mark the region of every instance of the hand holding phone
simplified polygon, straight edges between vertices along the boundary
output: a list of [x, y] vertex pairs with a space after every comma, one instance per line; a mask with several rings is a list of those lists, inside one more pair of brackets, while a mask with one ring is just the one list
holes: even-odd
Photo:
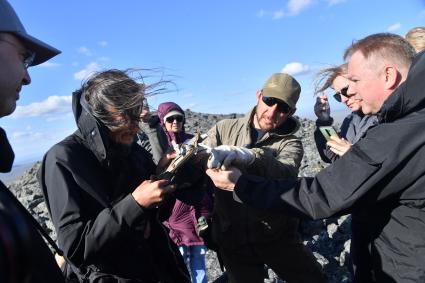
[[323, 127], [319, 127], [319, 129], [327, 141], [329, 141], [331, 136], [335, 136], [339, 137], [339, 136], [336, 130], [331, 126], [321, 126]]

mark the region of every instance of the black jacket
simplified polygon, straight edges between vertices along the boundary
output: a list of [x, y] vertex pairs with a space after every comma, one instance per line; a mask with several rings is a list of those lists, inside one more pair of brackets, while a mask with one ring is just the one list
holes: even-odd
[[425, 282], [425, 95], [425, 56], [423, 52], [418, 55], [413, 63], [406, 80], [385, 102], [379, 113], [380, 124], [367, 131], [366, 135], [358, 142], [341, 158], [312, 178], [301, 178], [297, 181], [266, 180], [253, 176], [242, 176], [236, 185], [235, 194], [242, 202], [261, 208], [266, 208], [304, 216], [314, 219], [326, 218], [335, 215], [350, 213], [368, 216], [368, 221], [364, 224], [352, 225], [353, 233], [360, 233], [370, 244], [368, 250], [352, 250], [361, 254], [361, 259], [369, 264], [368, 270], [362, 270], [363, 274], [368, 273], [370, 281], [375, 278], [377, 282]]
[[[29, 219], [30, 215], [4, 184], [0, 180], [0, 282], [26, 282], [30, 283], [43, 282], [49, 283], [64, 282], [64, 278], [54, 259], [53, 255], [35, 227], [32, 223], [36, 219]], [[9, 172], [12, 165], [13, 159], [13, 152], [8, 142], [4, 131], [0, 127], [0, 172]]]
[[148, 179], [154, 172], [155, 166], [148, 154], [135, 143], [131, 147], [126, 148], [114, 145], [108, 138], [105, 130], [88, 112], [79, 92], [73, 94], [73, 108], [78, 128], [76, 132], [51, 148], [45, 155], [38, 177], [58, 236], [58, 242], [67, 257], [73, 264], [73, 271], [82, 274], [86, 272], [92, 276], [105, 276], [105, 282], [190, 282], [189, 275], [179, 252], [168, 236], [167, 232], [158, 216], [158, 209], [143, 210], [130, 194], [143, 180]]

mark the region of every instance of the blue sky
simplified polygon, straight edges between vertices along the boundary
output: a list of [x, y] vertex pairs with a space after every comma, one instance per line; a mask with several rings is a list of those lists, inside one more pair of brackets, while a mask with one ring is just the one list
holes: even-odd
[[[403, 35], [413, 26], [425, 26], [425, 0], [350, 0], [226, 1], [166, 1], [162, 0], [150, 1], [122, 0], [118, 1], [92, 0], [53, 1], [43, 0], [10, 0], [29, 33], [60, 49], [63, 53], [46, 63], [29, 69], [33, 84], [23, 88], [17, 109], [13, 115], [0, 119], [0, 126], [6, 129], [16, 155], [16, 164], [40, 159], [48, 148], [75, 130], [75, 125], [71, 110], [71, 93], [80, 86], [85, 76], [95, 70], [137, 68], [163, 68], [166, 75], [171, 76], [176, 86], [173, 92], [149, 98], [149, 103], [153, 108], [163, 101], [175, 101], [185, 109], [209, 113], [246, 113], [255, 103], [255, 92], [272, 73], [284, 71], [292, 74], [302, 84], [302, 92], [297, 111], [298, 116], [312, 118], [314, 100], [313, 93], [313, 81], [315, 73], [321, 68], [342, 63], [342, 54], [352, 41], [376, 32], [391, 32]], [[332, 102], [331, 107], [333, 112], [347, 113], [342, 106]]]

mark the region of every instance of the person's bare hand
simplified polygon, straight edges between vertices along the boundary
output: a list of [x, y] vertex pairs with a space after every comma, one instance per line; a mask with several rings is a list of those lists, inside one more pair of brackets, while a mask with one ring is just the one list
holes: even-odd
[[158, 162], [156, 171], [158, 174], [164, 171], [165, 169], [170, 163], [177, 155], [175, 151], [164, 154]]
[[314, 106], [314, 111], [319, 120], [325, 121], [329, 120], [330, 116], [330, 108], [328, 98], [326, 95], [318, 95], [316, 99], [316, 102]]
[[340, 156], [342, 156], [351, 148], [352, 144], [351, 144], [346, 140], [337, 136], [331, 136], [329, 141], [327, 143], [331, 151]]
[[174, 184], [170, 184], [168, 180], [160, 180], [156, 181], [146, 180], [140, 184], [132, 193], [133, 197], [140, 206], [144, 208], [150, 208], [158, 205], [162, 203], [171, 193], [175, 191], [176, 187]]
[[216, 187], [220, 189], [229, 191], [233, 191], [236, 184], [239, 178], [242, 174], [240, 170], [235, 167], [229, 167], [228, 170], [214, 169], [210, 169], [206, 170], [206, 174], [210, 177]]

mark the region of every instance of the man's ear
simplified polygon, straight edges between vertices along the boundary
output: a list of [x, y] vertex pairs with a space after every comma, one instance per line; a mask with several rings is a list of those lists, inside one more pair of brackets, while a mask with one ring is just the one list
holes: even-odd
[[260, 99], [261, 95], [261, 90], [257, 90], [256, 94], [257, 102], [258, 103]]
[[393, 90], [398, 87], [399, 84], [401, 79], [401, 75], [397, 69], [393, 66], [386, 66], [384, 70], [385, 81], [385, 85], [387, 89]]

